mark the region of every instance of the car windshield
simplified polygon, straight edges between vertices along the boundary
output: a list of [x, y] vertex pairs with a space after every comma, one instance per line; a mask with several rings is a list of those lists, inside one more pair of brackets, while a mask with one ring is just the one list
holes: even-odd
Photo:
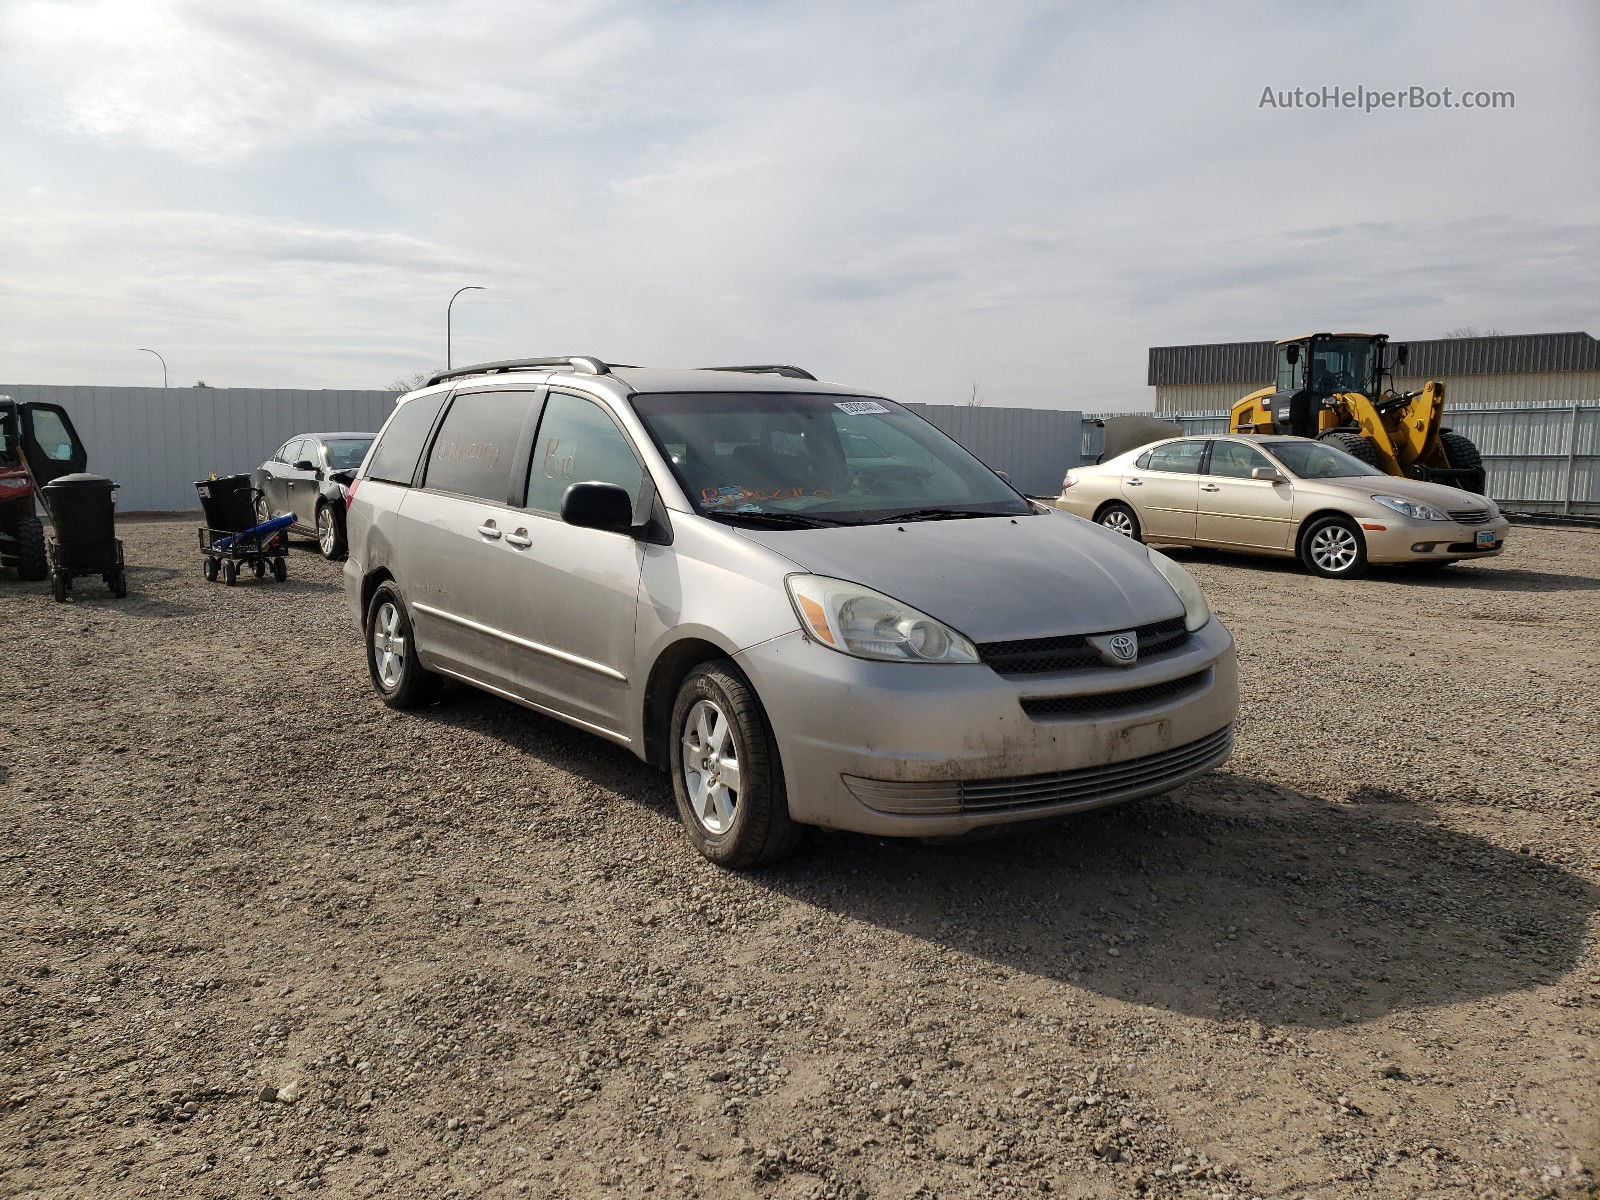
[[861, 524], [892, 520], [1030, 514], [1035, 510], [1013, 488], [934, 426], [890, 400], [779, 392], [638, 394], [632, 404], [698, 510], [711, 517], [796, 524]]
[[1307, 479], [1340, 478], [1366, 476], [1383, 476], [1384, 472], [1344, 452], [1324, 443], [1307, 440], [1271, 441], [1261, 445], [1295, 476]]
[[352, 470], [360, 467], [374, 440], [371, 436], [366, 438], [329, 439], [325, 442], [329, 470]]

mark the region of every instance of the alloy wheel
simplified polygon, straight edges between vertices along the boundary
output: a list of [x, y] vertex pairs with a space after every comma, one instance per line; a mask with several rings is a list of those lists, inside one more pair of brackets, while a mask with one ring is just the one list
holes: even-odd
[[318, 544], [325, 557], [331, 557], [336, 539], [336, 530], [333, 514], [325, 504], [318, 507], [316, 521]]
[[687, 793], [696, 819], [709, 834], [720, 835], [731, 829], [736, 816], [740, 789], [740, 767], [737, 741], [730, 720], [716, 703], [701, 698], [686, 715], [682, 731], [682, 772]]
[[405, 666], [406, 640], [401, 628], [401, 617], [397, 605], [391, 601], [385, 601], [378, 610], [374, 624], [373, 643], [373, 655], [376, 672], [383, 687], [391, 690], [399, 686]]
[[1322, 527], [1313, 534], [1309, 549], [1312, 559], [1322, 569], [1331, 573], [1341, 573], [1349, 569], [1357, 560], [1359, 548], [1356, 536], [1351, 530], [1341, 525], [1331, 524]]
[[1129, 513], [1121, 509], [1114, 509], [1103, 516], [1100, 522], [1103, 526], [1115, 532], [1131, 537], [1133, 536], [1133, 520]]

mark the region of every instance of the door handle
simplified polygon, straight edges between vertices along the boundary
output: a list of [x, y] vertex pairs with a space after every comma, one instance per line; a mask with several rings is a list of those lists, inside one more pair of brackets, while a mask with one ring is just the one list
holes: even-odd
[[1142, 480], [1135, 478], [1131, 478], [1124, 481], [1129, 486], [1142, 486]]
[[1216, 492], [1220, 490], [1219, 486], [1214, 484], [1206, 484], [1201, 486], [1200, 490], [1208, 492]]
[[482, 536], [491, 540], [495, 540], [501, 538], [502, 534], [493, 521], [489, 521], [484, 524], [479, 526], [477, 530]]
[[528, 548], [532, 543], [531, 537], [527, 536], [525, 529], [520, 529], [505, 536], [505, 540], [507, 544], [520, 549]]

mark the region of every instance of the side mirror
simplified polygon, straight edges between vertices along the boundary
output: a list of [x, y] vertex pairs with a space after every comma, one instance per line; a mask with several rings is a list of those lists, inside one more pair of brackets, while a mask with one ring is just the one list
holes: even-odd
[[560, 514], [564, 522], [578, 527], [599, 529], [612, 532], [631, 533], [635, 527], [633, 515], [633, 499], [625, 489], [615, 484], [596, 482], [570, 484], [563, 496]]
[[1300, 353], [1300, 348], [1298, 344], [1290, 344], [1285, 351], [1285, 357], [1288, 364], [1294, 365], [1299, 361]]
[[318, 468], [311, 460], [301, 459], [294, 464], [295, 469], [305, 471], [314, 471]]
[[1402, 344], [1397, 347], [1396, 357], [1395, 361], [1396, 365], [1403, 366], [1407, 364], [1409, 353], [1408, 355], [1409, 348], [1407, 344]]
[[1288, 482], [1287, 478], [1277, 469], [1269, 467], [1260, 467], [1252, 469], [1251, 479], [1265, 481], [1275, 484], [1282, 484]]

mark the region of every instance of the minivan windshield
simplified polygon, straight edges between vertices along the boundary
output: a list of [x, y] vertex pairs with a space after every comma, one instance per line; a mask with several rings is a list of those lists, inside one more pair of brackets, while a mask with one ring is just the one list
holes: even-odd
[[1306, 479], [1337, 478], [1385, 475], [1383, 471], [1362, 462], [1354, 457], [1327, 444], [1308, 440], [1272, 441], [1260, 443], [1267, 450], [1295, 476]]
[[698, 511], [708, 516], [738, 522], [803, 526], [1032, 514], [1033, 508], [1018, 492], [935, 427], [891, 400], [780, 392], [637, 394], [631, 402]]

